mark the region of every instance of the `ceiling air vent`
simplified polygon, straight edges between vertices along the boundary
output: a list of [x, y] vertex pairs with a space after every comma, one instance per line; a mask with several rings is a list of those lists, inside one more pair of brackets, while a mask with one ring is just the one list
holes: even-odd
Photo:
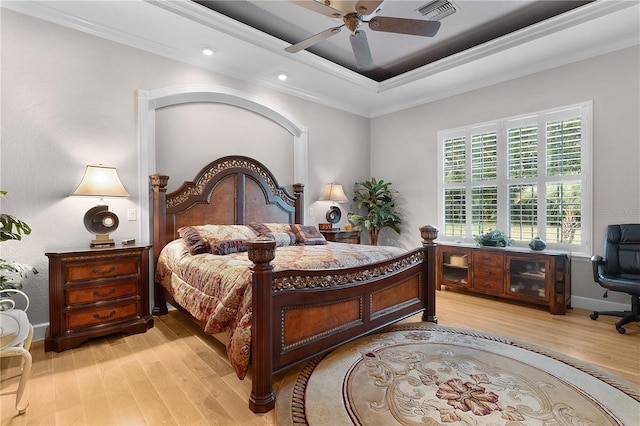
[[457, 8], [451, 1], [445, 0], [435, 0], [428, 3], [417, 9], [417, 11], [430, 20], [439, 20], [456, 12]]

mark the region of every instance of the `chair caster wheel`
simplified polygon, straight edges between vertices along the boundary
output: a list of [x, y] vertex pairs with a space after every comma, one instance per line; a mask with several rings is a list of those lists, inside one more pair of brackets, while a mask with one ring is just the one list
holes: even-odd
[[617, 331], [621, 334], [625, 334], [626, 333], [626, 329], [625, 328], [616, 326]]
[[596, 320], [599, 316], [598, 312], [592, 312], [594, 313], [590, 314], [590, 318], [593, 320]]

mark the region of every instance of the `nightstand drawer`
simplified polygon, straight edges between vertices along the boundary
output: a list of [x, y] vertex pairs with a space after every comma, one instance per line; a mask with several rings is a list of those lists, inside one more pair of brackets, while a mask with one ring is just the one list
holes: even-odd
[[67, 306], [100, 301], [117, 299], [129, 296], [134, 296], [138, 294], [137, 281], [133, 278], [126, 278], [99, 285], [81, 285], [67, 286], [66, 291], [66, 304]]
[[117, 276], [139, 274], [139, 258], [131, 257], [126, 257], [115, 261], [107, 262], [103, 261], [99, 262], [70, 262], [64, 265], [64, 274], [67, 281], [94, 280], [92, 279], [108, 278]]
[[69, 310], [67, 314], [67, 330], [73, 330], [98, 324], [103, 325], [111, 322], [128, 318], [136, 318], [138, 311], [138, 304], [136, 300], [132, 300], [124, 304], [105, 306], [98, 308], [93, 308], [73, 310]]

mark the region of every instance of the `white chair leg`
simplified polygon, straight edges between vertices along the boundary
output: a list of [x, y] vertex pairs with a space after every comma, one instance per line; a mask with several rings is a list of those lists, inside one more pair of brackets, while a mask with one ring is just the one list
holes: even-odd
[[17, 390], [2, 394], [5, 395], [16, 394], [16, 409], [20, 414], [24, 414], [29, 404], [28, 400], [25, 397], [25, 392], [30, 375], [32, 364], [32, 356], [28, 349], [30, 346], [32, 341], [34, 329], [30, 324], [28, 335], [23, 344], [3, 350], [2, 357], [19, 356], [21, 357], [21, 372]]
[[16, 408], [19, 414], [24, 414], [29, 404], [28, 400], [23, 398], [29, 377], [32, 365], [32, 356], [29, 352], [34, 332], [34, 327], [30, 325], [29, 333], [25, 341], [21, 352], [23, 360], [22, 371], [16, 395]]
[[[26, 312], [29, 306], [29, 298], [24, 292], [14, 289], [1, 289], [0, 294], [8, 294], [10, 297], [2, 297], [3, 302], [8, 302], [10, 309], [6, 309], [0, 312], [0, 333], [2, 336], [2, 347], [0, 351], [0, 357], [20, 356], [21, 360], [20, 367], [21, 371], [17, 391], [3, 392], [2, 395], [16, 394], [16, 408], [19, 414], [24, 414], [29, 404], [28, 400], [25, 397], [25, 393], [32, 366], [32, 357], [29, 351], [31, 346], [34, 330], [28, 319]], [[24, 310], [14, 309], [16, 303], [11, 298], [15, 293], [23, 296], [26, 302], [26, 306]]]
[[16, 392], [16, 409], [20, 414], [24, 414], [29, 404], [28, 399], [23, 398], [27, 383], [29, 378], [32, 365], [32, 357], [29, 351], [23, 348], [18, 348], [20, 349], [23, 360], [22, 372], [19, 383], [18, 388]]
[[29, 330], [28, 335], [24, 342], [23, 347], [28, 351], [30, 351], [31, 346], [34, 333], [34, 329], [32, 325], [30, 323], [29, 325]]

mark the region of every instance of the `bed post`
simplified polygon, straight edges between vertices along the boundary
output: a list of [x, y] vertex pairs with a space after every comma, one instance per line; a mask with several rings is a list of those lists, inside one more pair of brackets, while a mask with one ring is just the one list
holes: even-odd
[[295, 183], [297, 184], [293, 184], [293, 188], [295, 199], [295, 224], [304, 224], [304, 184], [300, 183]]
[[[153, 217], [153, 242], [154, 268], [157, 262], [160, 252], [167, 242], [166, 205], [166, 189], [168, 182], [169, 176], [165, 175], [155, 174], [148, 177], [151, 183], [153, 199], [152, 201]], [[152, 278], [154, 282], [154, 306], [152, 310], [152, 315], [164, 315], [168, 313], [167, 305], [163, 294], [163, 290], [161, 286], [155, 283], [155, 279]]]
[[424, 249], [426, 266], [422, 272], [427, 275], [423, 277], [426, 287], [426, 297], [427, 305], [423, 313], [422, 320], [432, 322], [437, 324], [436, 307], [436, 248], [434, 241], [438, 235], [438, 229], [430, 225], [419, 227], [421, 233], [423, 249]]
[[266, 238], [259, 238], [245, 242], [249, 258], [253, 263], [252, 268], [252, 351], [251, 349], [253, 375], [252, 380], [252, 390], [249, 400], [249, 408], [255, 413], [266, 413], [275, 407], [275, 396], [272, 386], [273, 365], [272, 360], [273, 355], [272, 348], [272, 281], [273, 267], [270, 263], [275, 257], [276, 241]]

